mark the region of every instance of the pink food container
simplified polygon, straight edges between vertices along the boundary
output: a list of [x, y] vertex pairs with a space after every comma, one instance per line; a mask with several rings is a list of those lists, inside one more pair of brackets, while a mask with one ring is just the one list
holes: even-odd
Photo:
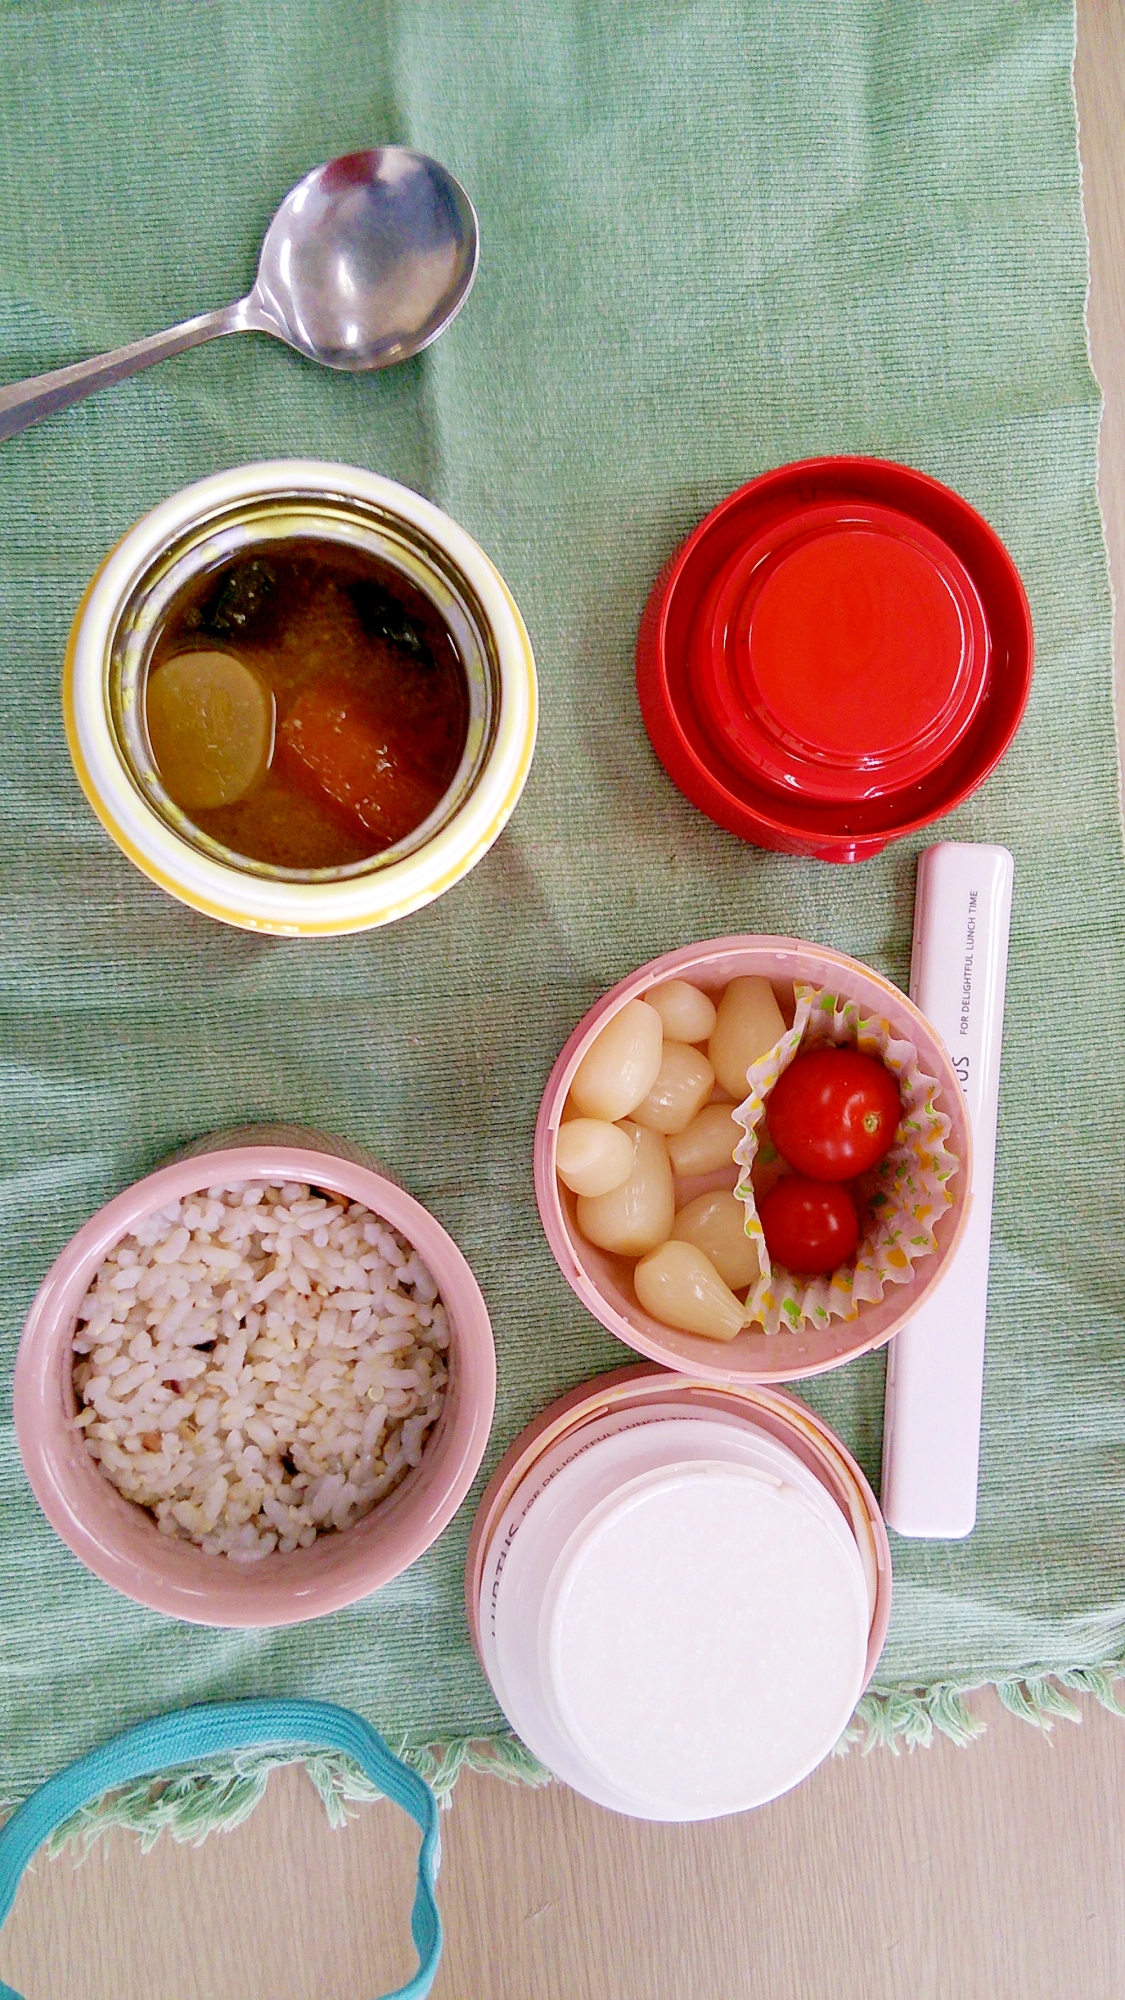
[[[466, 1614], [484, 1670], [511, 1724], [550, 1770], [603, 1806], [644, 1818], [678, 1820], [710, 1818], [764, 1802], [797, 1782], [831, 1750], [880, 1657], [891, 1612], [891, 1560], [885, 1525], [864, 1474], [826, 1425], [790, 1395], [758, 1385], [721, 1386], [640, 1363], [597, 1378], [553, 1402], [515, 1441], [493, 1474], [475, 1517], [466, 1566]], [[806, 1527], [832, 1545], [834, 1563], [849, 1570], [858, 1615], [848, 1668], [830, 1646], [798, 1648], [797, 1662], [785, 1665], [783, 1648], [794, 1646], [810, 1579], [784, 1568], [759, 1574], [771, 1602], [743, 1604], [749, 1632], [731, 1644], [732, 1578], [720, 1576], [714, 1594], [700, 1577], [701, 1608], [686, 1602], [687, 1574], [711, 1553], [674, 1534], [653, 1562], [632, 1573], [638, 1604], [582, 1599], [582, 1566], [608, 1528], [627, 1526], [630, 1512], [721, 1479], [741, 1453], [743, 1479], [783, 1493]], [[588, 1726], [599, 1677], [612, 1689], [621, 1669], [629, 1688], [608, 1735]], [[763, 1724], [757, 1741], [742, 1728], [742, 1706], [760, 1702]], [[631, 1643], [641, 1656], [631, 1671], [623, 1653]], [[569, 1621], [571, 1646], [557, 1643]], [[730, 1660], [715, 1658], [730, 1643]]]
[[[212, 1136], [141, 1180], [98, 1211], [74, 1236], [51, 1268], [30, 1308], [19, 1346], [14, 1379], [14, 1420], [24, 1468], [39, 1504], [62, 1540], [95, 1575], [132, 1599], [171, 1617], [217, 1627], [267, 1627], [311, 1620], [358, 1601], [399, 1575], [438, 1538], [464, 1500], [484, 1454], [495, 1407], [495, 1357], [489, 1316], [479, 1287], [461, 1251], [431, 1214], [352, 1145], [298, 1127], [262, 1126]], [[260, 1179], [305, 1182], [362, 1203], [400, 1232], [428, 1264], [447, 1310], [450, 1325], [449, 1380], [444, 1406], [419, 1462], [370, 1514], [345, 1531], [321, 1533], [311, 1546], [242, 1565], [160, 1532], [148, 1511], [123, 1497], [97, 1468], [75, 1426], [72, 1341], [78, 1307], [106, 1254], [146, 1215], [168, 1202], [220, 1183]]]
[[[832, 949], [790, 938], [750, 934], [690, 945], [656, 958], [609, 990], [580, 1021], [556, 1061], [542, 1098], [535, 1135], [535, 1187], [540, 1216], [556, 1262], [579, 1299], [602, 1324], [628, 1346], [667, 1367], [723, 1384], [792, 1380], [823, 1372], [889, 1341], [939, 1282], [967, 1223], [971, 1197], [971, 1135], [962, 1092], [943, 1041], [905, 994], [874, 971]], [[785, 1015], [791, 1020], [794, 981], [825, 989], [855, 1002], [863, 1013], [885, 1017], [897, 1037], [915, 1044], [922, 1069], [939, 1082], [938, 1107], [951, 1122], [947, 1144], [960, 1166], [951, 1183], [952, 1204], [936, 1223], [936, 1250], [918, 1260], [910, 1282], [888, 1286], [882, 1300], [861, 1304], [857, 1317], [767, 1335], [761, 1328], [745, 1328], [732, 1342], [715, 1341], [667, 1328], [641, 1309], [632, 1284], [632, 1260], [599, 1249], [584, 1239], [576, 1223], [576, 1197], [558, 1181], [555, 1162], [557, 1136], [572, 1079], [585, 1053], [616, 1009], [674, 977], [692, 982], [716, 999], [731, 980], [749, 974], [770, 979]], [[712, 1186], [734, 1183], [730, 1174], [677, 1185], [677, 1205]]]

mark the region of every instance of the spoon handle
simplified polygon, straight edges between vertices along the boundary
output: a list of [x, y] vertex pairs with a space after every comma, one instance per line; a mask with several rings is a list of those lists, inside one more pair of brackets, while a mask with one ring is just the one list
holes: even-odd
[[221, 334], [242, 329], [248, 324], [244, 302], [194, 317], [172, 328], [143, 338], [111, 352], [0, 388], [0, 441], [13, 436], [49, 414], [73, 404], [94, 391], [113, 384], [162, 359], [168, 358]]

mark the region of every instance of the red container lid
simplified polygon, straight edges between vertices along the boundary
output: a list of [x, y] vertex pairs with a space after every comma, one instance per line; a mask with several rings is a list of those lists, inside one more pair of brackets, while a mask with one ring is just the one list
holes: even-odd
[[958, 495], [906, 467], [868, 460], [834, 459], [781, 468], [730, 496], [694, 532], [659, 579], [646, 610], [638, 645], [638, 685], [645, 721], [658, 754], [682, 790], [721, 824], [762, 845], [834, 859], [856, 859], [958, 804], [999, 760], [1019, 723], [1030, 683], [1033, 634], [1026, 599], [1012, 561], [991, 529]]

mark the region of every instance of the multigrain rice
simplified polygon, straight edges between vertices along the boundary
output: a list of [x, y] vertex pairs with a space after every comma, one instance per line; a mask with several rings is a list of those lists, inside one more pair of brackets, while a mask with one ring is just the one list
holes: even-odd
[[417, 1463], [444, 1401], [449, 1324], [433, 1278], [413, 1248], [369, 1209], [304, 1185], [255, 1182], [213, 1187], [153, 1212], [110, 1252], [81, 1304], [74, 1340], [77, 1423], [100, 1470], [122, 1494], [152, 1511], [162, 1532], [245, 1563], [310, 1545], [322, 1531], [346, 1529], [367, 1514]]

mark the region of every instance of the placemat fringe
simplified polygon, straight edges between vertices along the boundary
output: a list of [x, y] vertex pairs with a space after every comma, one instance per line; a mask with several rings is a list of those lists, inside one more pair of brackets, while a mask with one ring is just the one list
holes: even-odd
[[873, 1687], [863, 1696], [836, 1750], [841, 1755], [858, 1746], [864, 1754], [881, 1747], [898, 1754], [902, 1748], [929, 1747], [938, 1733], [965, 1748], [985, 1732], [988, 1723], [970, 1707], [968, 1697], [981, 1688], [993, 1688], [1005, 1708], [1019, 1719], [1049, 1734], [1057, 1720], [1081, 1723], [1081, 1711], [1069, 1694], [1091, 1695], [1104, 1709], [1125, 1718], [1125, 1706], [1118, 1697], [1115, 1684], [1125, 1678], [1125, 1659], [1103, 1664], [1006, 1678], [975, 1677], [964, 1681], [942, 1681], [926, 1687]]
[[[348, 1809], [377, 1802], [383, 1796], [348, 1757], [335, 1751], [254, 1750], [201, 1766], [186, 1767], [123, 1788], [84, 1808], [53, 1835], [48, 1846], [52, 1856], [77, 1844], [84, 1853], [100, 1837], [116, 1827], [136, 1833], [146, 1853], [165, 1831], [177, 1842], [199, 1844], [212, 1833], [229, 1831], [246, 1821], [265, 1795], [270, 1773], [284, 1766], [301, 1765], [320, 1797], [330, 1825], [341, 1828], [355, 1814]], [[1009, 1678], [938, 1682], [928, 1687], [876, 1687], [865, 1693], [835, 1752], [928, 1748], [938, 1733], [965, 1748], [986, 1732], [987, 1722], [970, 1707], [969, 1696], [983, 1688], [993, 1688], [1008, 1712], [1049, 1734], [1057, 1720], [1081, 1723], [1081, 1711], [1070, 1695], [1090, 1695], [1109, 1711], [1125, 1719], [1116, 1684], [1125, 1679], [1125, 1658], [1098, 1665]], [[449, 1807], [458, 1777], [466, 1769], [516, 1784], [540, 1787], [555, 1781], [514, 1734], [489, 1737], [437, 1741], [421, 1746], [398, 1743], [395, 1751], [428, 1781], [444, 1807]]]
[[[354, 1815], [348, 1808], [377, 1802], [383, 1795], [345, 1754], [311, 1749], [306, 1754], [298, 1750], [252, 1750], [201, 1765], [188, 1766], [120, 1789], [83, 1808], [52, 1835], [47, 1848], [53, 1856], [77, 1844], [84, 1853], [101, 1836], [116, 1828], [136, 1833], [146, 1853], [165, 1831], [178, 1842], [199, 1845], [212, 1833], [229, 1831], [245, 1822], [264, 1796], [271, 1772], [284, 1766], [301, 1765], [320, 1797], [330, 1824], [341, 1828]], [[515, 1737], [505, 1734], [487, 1738], [457, 1739], [420, 1746], [400, 1743], [392, 1747], [429, 1782], [444, 1808], [449, 1806], [458, 1776], [465, 1769], [536, 1787], [552, 1782], [551, 1776]], [[0, 1816], [15, 1807], [9, 1800]]]

